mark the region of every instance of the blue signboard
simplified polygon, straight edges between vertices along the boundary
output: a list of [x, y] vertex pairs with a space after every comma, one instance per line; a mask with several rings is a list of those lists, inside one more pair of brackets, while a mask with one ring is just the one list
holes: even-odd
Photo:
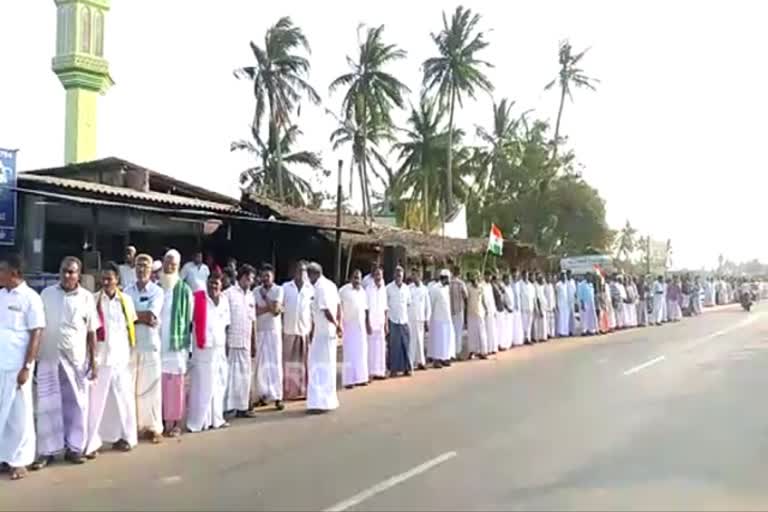
[[0, 245], [14, 245], [15, 241], [17, 200], [16, 183], [16, 162], [17, 150], [7, 150], [0, 148]]

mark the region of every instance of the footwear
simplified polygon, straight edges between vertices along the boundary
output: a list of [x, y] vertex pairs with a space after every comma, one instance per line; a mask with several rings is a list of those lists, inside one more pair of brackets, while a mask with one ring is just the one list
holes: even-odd
[[54, 456], [42, 456], [35, 461], [31, 466], [31, 469], [35, 471], [41, 470], [53, 462], [54, 462]]
[[417, 366], [417, 370], [422, 371], [426, 370], [427, 369], [425, 365], [424, 364], [420, 364]]
[[182, 435], [182, 431], [180, 426], [174, 426], [168, 433], [168, 437], [174, 438]]
[[348, 385], [343, 387], [348, 390], [354, 389], [355, 386], [353, 385]]
[[218, 429], [226, 429], [230, 427], [231, 427], [231, 425], [230, 423], [225, 421], [223, 424], [218, 427], [215, 428]]
[[487, 360], [489, 356], [482, 354], [478, 357], [482, 360]]
[[152, 432], [151, 432], [149, 437], [149, 441], [153, 444], [160, 444], [162, 441], [162, 435], [158, 433]]
[[[77, 464], [78, 465], [83, 464], [87, 461], [86, 457], [82, 454], [77, 452], [71, 451], [68, 450], [65, 455], [65, 460], [73, 464]], [[90, 456], [92, 456], [97, 452], [93, 452]]]
[[435, 361], [433, 367], [436, 369], [442, 369], [443, 367], [442, 363], [438, 361]]
[[285, 409], [285, 407], [282, 401], [281, 400], [277, 400], [275, 403], [275, 406], [276, 410], [281, 411]]
[[113, 444], [113, 450], [124, 452], [128, 452], [132, 450], [132, 448], [128, 442], [128, 441], [122, 439]]
[[409, 371], [404, 372], [404, 376], [406, 377], [410, 377], [412, 374], [412, 373], [409, 369]]
[[451, 367], [452, 363], [449, 361], [443, 361], [442, 363], [443, 367]]
[[9, 468], [10, 476], [10, 480], [15, 481], [23, 479], [27, 476], [27, 469], [23, 467], [18, 468]]
[[95, 451], [85, 455], [85, 459], [90, 460], [95, 460], [98, 456], [99, 452], [97, 451]]

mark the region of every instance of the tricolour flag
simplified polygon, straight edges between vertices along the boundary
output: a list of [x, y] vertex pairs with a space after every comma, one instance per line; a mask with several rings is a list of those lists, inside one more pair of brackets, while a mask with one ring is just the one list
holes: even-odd
[[503, 246], [503, 239], [501, 230], [494, 224], [492, 224], [489, 236], [488, 251], [498, 257], [502, 256]]

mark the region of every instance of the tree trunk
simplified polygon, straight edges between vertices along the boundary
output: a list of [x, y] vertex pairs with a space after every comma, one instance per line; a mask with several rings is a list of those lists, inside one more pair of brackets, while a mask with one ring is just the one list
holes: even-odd
[[[453, 133], [454, 121], [455, 101], [456, 97], [454, 88], [452, 86], [449, 111], [449, 128], [448, 137], [447, 160], [447, 170], [446, 175], [447, 179], [446, 188], [446, 194], [445, 203], [449, 212], [452, 208], [453, 202], [452, 163], [453, 157], [452, 153], [453, 149]], [[444, 217], [441, 221], [441, 223], [445, 221]]]
[[553, 145], [554, 144], [552, 161], [554, 162], [557, 158], [559, 141], [559, 135], [562, 116], [566, 95], [566, 91], [565, 87], [561, 85], [561, 94], [558, 112], [555, 129]]
[[365, 224], [367, 220], [367, 210], [368, 212], [367, 203], [367, 198], [365, 180], [363, 175], [364, 171], [362, 165], [358, 164], [358, 170], [360, 177], [360, 181], [362, 201], [362, 208], [363, 220]]
[[367, 172], [367, 102], [363, 98], [362, 119], [362, 153], [360, 161], [362, 176], [364, 182], [365, 194], [365, 202], [367, 203], [368, 209], [367, 214], [370, 220], [373, 221], [373, 214], [372, 210], [369, 183]]
[[424, 234], [428, 234], [430, 230], [429, 229], [429, 213], [430, 209], [429, 204], [429, 183], [428, 174], [422, 164], [421, 171], [424, 176], [424, 182], [423, 205], [423, 228]]
[[284, 178], [283, 173], [282, 150], [281, 143], [280, 122], [278, 120], [275, 124], [276, 128], [276, 155], [277, 175], [278, 189], [279, 201], [284, 202], [285, 200], [285, 195], [283, 179]]
[[[350, 176], [349, 193], [348, 197], [351, 198], [353, 193], [354, 170], [354, 164], [355, 160], [354, 155], [354, 147], [353, 150], [353, 156], [350, 162]], [[354, 142], [353, 140], [353, 144], [354, 146]]]

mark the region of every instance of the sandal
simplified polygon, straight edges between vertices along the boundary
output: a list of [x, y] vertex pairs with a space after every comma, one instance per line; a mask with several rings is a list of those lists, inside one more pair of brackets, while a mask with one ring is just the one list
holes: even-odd
[[31, 465], [31, 469], [34, 471], [40, 470], [46, 467], [55, 460], [53, 456], [43, 456], [38, 459]]
[[23, 468], [11, 468], [10, 473], [10, 480], [15, 481], [17, 481], [23, 479], [27, 476], [27, 472], [26, 468], [21, 467]]

